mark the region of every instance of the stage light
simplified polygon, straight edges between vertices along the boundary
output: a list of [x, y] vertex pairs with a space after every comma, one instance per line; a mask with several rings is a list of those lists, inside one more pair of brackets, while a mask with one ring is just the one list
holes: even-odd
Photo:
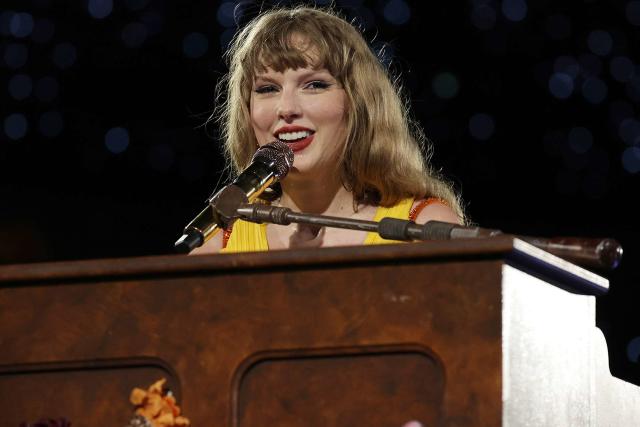
[[612, 36], [608, 32], [601, 30], [595, 30], [590, 32], [587, 39], [587, 43], [590, 50], [595, 54], [601, 56], [606, 56], [610, 54], [613, 45], [613, 41]]
[[525, 19], [527, 14], [527, 4], [525, 0], [503, 0], [502, 5], [502, 12], [505, 17], [509, 20], [515, 22], [519, 22]]
[[411, 16], [411, 11], [407, 3], [403, 0], [388, 0], [383, 9], [383, 15], [386, 20], [390, 23], [394, 25], [402, 25], [408, 22]]
[[449, 72], [444, 72], [435, 76], [432, 81], [432, 88], [434, 92], [439, 98], [446, 99], [450, 99], [454, 97], [458, 94], [459, 89], [459, 85], [457, 77], [453, 74]]
[[580, 154], [584, 154], [588, 152], [593, 145], [593, 136], [590, 130], [586, 128], [582, 127], [574, 127], [569, 131], [568, 136], [568, 140], [569, 146], [574, 153]]
[[31, 34], [31, 38], [34, 42], [42, 44], [47, 43], [51, 40], [54, 34], [55, 30], [55, 24], [50, 20], [46, 18], [35, 19], [34, 27]]
[[574, 83], [572, 77], [564, 73], [555, 73], [549, 78], [548, 88], [551, 94], [555, 97], [559, 99], [566, 99], [570, 97], [573, 92], [574, 88]]
[[59, 85], [56, 79], [50, 76], [46, 76], [37, 81], [35, 85], [35, 95], [40, 101], [47, 102], [53, 101], [57, 97], [59, 90]]
[[493, 135], [495, 128], [495, 122], [492, 116], [484, 113], [477, 113], [472, 116], [469, 121], [469, 131], [472, 136], [477, 139], [484, 141], [489, 139]]
[[121, 33], [121, 37], [123, 42], [127, 47], [132, 48], [137, 48], [142, 46], [146, 40], [148, 35], [148, 31], [146, 26], [142, 23], [138, 22], [133, 22], [126, 25], [123, 29]]
[[122, 127], [115, 127], [110, 129], [106, 132], [104, 140], [105, 146], [111, 153], [115, 154], [119, 154], [123, 152], [128, 148], [130, 141], [129, 133], [128, 130]]
[[10, 26], [10, 31], [13, 36], [19, 38], [23, 38], [28, 36], [33, 32], [34, 23], [32, 15], [28, 13], [16, 13], [11, 17]]
[[54, 63], [58, 68], [62, 69], [66, 69], [72, 66], [76, 62], [77, 56], [77, 51], [76, 47], [72, 44], [67, 42], [63, 42], [56, 45], [53, 50], [52, 57]]
[[632, 25], [636, 26], [640, 26], [640, 1], [635, 0], [633, 1], [629, 1], [626, 6], [625, 10], [625, 14], [627, 19]]
[[50, 111], [42, 114], [39, 120], [38, 124], [38, 128], [41, 134], [47, 137], [52, 138], [57, 137], [62, 131], [64, 127], [63, 117], [60, 112], [54, 111]]
[[476, 5], [472, 8], [471, 13], [470, 19], [472, 24], [477, 28], [481, 30], [490, 30], [495, 26], [497, 18], [495, 9], [488, 4], [479, 4], [481, 5]]
[[29, 52], [27, 48], [24, 44], [18, 43], [10, 43], [5, 47], [4, 58], [4, 62], [9, 68], [16, 69], [20, 68], [25, 65], [28, 59]]
[[186, 35], [183, 39], [182, 47], [184, 55], [189, 58], [195, 59], [204, 56], [208, 50], [209, 42], [207, 38], [203, 33], [193, 32]]
[[628, 173], [635, 174], [640, 172], [640, 147], [633, 146], [625, 149], [622, 155], [622, 164], [624, 168]]
[[17, 113], [13, 113], [6, 117], [4, 121], [4, 132], [10, 139], [14, 140], [18, 140], [22, 138], [26, 135], [28, 127], [28, 123], [26, 118], [23, 114]]
[[629, 82], [633, 78], [635, 71], [635, 66], [631, 60], [631, 59], [625, 56], [617, 56], [611, 60], [609, 69], [611, 74], [617, 81], [622, 82]]
[[583, 97], [590, 103], [595, 105], [599, 104], [605, 100], [608, 93], [608, 88], [605, 82], [600, 79], [596, 77], [588, 78], [583, 82], [581, 89]]
[[113, 7], [113, 0], [88, 0], [87, 8], [89, 13], [93, 18], [98, 19], [104, 19], [112, 13]]
[[9, 81], [8, 86], [8, 91], [11, 96], [16, 100], [20, 101], [25, 99], [29, 97], [32, 91], [33, 83], [31, 77], [25, 74], [17, 74], [12, 77]]

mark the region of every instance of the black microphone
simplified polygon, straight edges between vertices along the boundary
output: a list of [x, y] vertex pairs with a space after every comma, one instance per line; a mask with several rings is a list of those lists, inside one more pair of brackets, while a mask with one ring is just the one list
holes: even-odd
[[183, 234], [174, 244], [176, 252], [187, 253], [203, 244], [216, 234], [222, 229], [227, 228], [238, 218], [237, 208], [244, 203], [251, 203], [272, 184], [286, 176], [293, 163], [294, 156], [292, 151], [287, 144], [276, 140], [261, 147], [255, 153], [249, 166], [229, 185], [223, 188], [208, 199], [208, 206], [185, 227]]

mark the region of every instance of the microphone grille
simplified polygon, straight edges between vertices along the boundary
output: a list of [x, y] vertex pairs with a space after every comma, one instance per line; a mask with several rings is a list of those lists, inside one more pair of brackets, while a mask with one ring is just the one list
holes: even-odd
[[265, 145], [259, 148], [253, 156], [252, 161], [258, 161], [272, 166], [275, 170], [276, 175], [279, 179], [283, 179], [288, 173], [293, 164], [294, 156], [293, 152], [287, 144], [276, 140]]

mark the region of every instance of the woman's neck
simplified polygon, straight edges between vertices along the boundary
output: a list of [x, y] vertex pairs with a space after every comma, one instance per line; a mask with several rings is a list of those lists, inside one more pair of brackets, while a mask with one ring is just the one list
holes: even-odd
[[339, 178], [339, 174], [329, 176], [315, 177], [311, 177], [292, 174], [285, 180], [281, 184], [283, 192], [282, 196], [278, 204], [298, 212], [338, 216], [348, 216], [354, 214], [353, 194], [346, 189]]

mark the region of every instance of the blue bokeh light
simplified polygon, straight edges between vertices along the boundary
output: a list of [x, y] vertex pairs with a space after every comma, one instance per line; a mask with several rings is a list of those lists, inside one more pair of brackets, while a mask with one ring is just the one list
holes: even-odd
[[502, 5], [502, 12], [505, 17], [509, 20], [515, 22], [519, 22], [525, 19], [527, 14], [527, 4], [525, 0], [503, 0]]
[[577, 78], [581, 70], [580, 64], [578, 62], [574, 57], [568, 56], [559, 56], [554, 62], [554, 71], [556, 72], [563, 73], [569, 75], [573, 79]]
[[598, 78], [588, 78], [583, 82], [582, 89], [582, 94], [585, 99], [590, 103], [596, 105], [602, 103], [606, 99], [608, 92], [608, 88], [605, 82]]
[[613, 46], [613, 40], [611, 34], [603, 30], [595, 30], [590, 32], [587, 39], [587, 43], [590, 50], [595, 54], [601, 56], [605, 56], [610, 54]]
[[89, 0], [87, 8], [89, 13], [93, 18], [98, 19], [104, 19], [112, 13], [113, 9], [113, 0]]
[[122, 127], [115, 127], [108, 130], [105, 135], [104, 142], [106, 147], [111, 153], [115, 154], [119, 154], [123, 152], [128, 148], [130, 141], [129, 133], [128, 130]]
[[495, 26], [497, 18], [497, 14], [494, 8], [489, 4], [481, 4], [474, 6], [471, 12], [471, 23], [477, 28], [481, 30], [490, 30]]
[[184, 55], [189, 58], [195, 59], [203, 56], [207, 53], [209, 46], [209, 42], [207, 38], [204, 34], [197, 32], [193, 32], [186, 35], [183, 40], [182, 46]]
[[550, 77], [548, 86], [549, 90], [553, 96], [559, 99], [566, 99], [570, 97], [573, 92], [574, 88], [574, 83], [572, 77], [564, 73], [555, 73]]
[[622, 120], [618, 128], [618, 134], [625, 143], [629, 145], [640, 145], [640, 122], [634, 118], [627, 118]]
[[477, 113], [472, 116], [469, 121], [469, 131], [472, 136], [477, 139], [484, 141], [489, 139], [493, 134], [495, 130], [495, 122], [492, 116], [488, 114], [484, 113]]
[[17, 13], [12, 16], [10, 23], [10, 31], [12, 35], [18, 38], [23, 38], [28, 36], [32, 33], [34, 26], [34, 21], [32, 15], [28, 13]]
[[579, 57], [579, 61], [582, 72], [586, 76], [599, 76], [602, 71], [602, 62], [598, 56], [591, 54], [584, 54]]
[[53, 50], [52, 57], [54, 63], [58, 68], [62, 69], [66, 69], [72, 66], [76, 62], [77, 56], [77, 51], [76, 47], [72, 44], [67, 42], [63, 42], [56, 45]]
[[633, 78], [635, 71], [635, 66], [631, 59], [625, 56], [617, 56], [612, 59], [610, 63], [610, 72], [615, 79], [620, 82], [629, 82]]
[[8, 91], [11, 96], [18, 101], [23, 100], [29, 97], [32, 91], [33, 87], [33, 83], [31, 77], [25, 74], [17, 74], [12, 77], [9, 81], [8, 86]]
[[56, 111], [50, 111], [42, 114], [38, 122], [38, 128], [41, 134], [47, 137], [52, 138], [56, 137], [61, 134], [64, 127], [64, 123], [63, 119], [62, 114]]
[[622, 164], [625, 170], [630, 173], [633, 174], [640, 172], [640, 147], [633, 146], [625, 149], [622, 155]]
[[26, 118], [23, 114], [17, 113], [13, 113], [6, 117], [4, 121], [4, 132], [10, 139], [14, 140], [18, 140], [22, 138], [26, 135], [28, 128], [28, 123]]
[[236, 4], [232, 2], [224, 2], [220, 4], [217, 13], [217, 19], [220, 25], [226, 28], [230, 28], [236, 26], [235, 12], [236, 8]]
[[406, 24], [409, 20], [411, 16], [411, 11], [408, 4], [403, 0], [388, 0], [383, 9], [383, 15], [386, 20], [390, 23], [394, 25], [401, 25]]
[[628, 2], [625, 9], [625, 14], [627, 19], [632, 25], [636, 26], [640, 26], [640, 1], [634, 0]]

